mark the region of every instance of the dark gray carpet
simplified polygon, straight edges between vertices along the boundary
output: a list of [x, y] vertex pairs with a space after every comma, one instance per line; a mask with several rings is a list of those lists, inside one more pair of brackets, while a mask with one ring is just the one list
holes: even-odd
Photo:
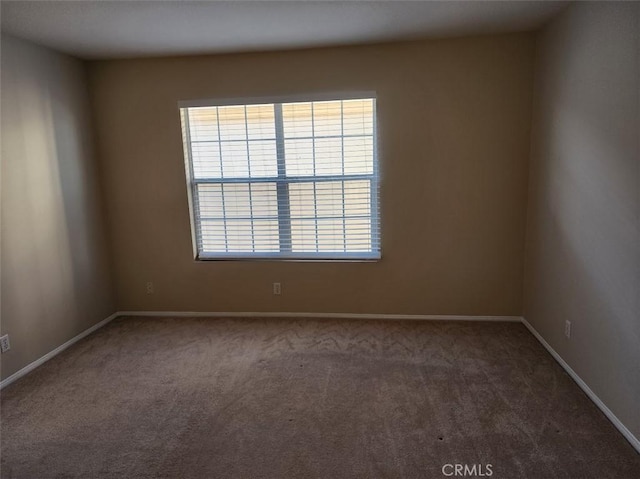
[[116, 320], [2, 391], [2, 478], [72, 478], [442, 478], [444, 464], [476, 465], [476, 477], [491, 470], [493, 478], [640, 478], [640, 457], [520, 323], [507, 323], [245, 319], [124, 319]]

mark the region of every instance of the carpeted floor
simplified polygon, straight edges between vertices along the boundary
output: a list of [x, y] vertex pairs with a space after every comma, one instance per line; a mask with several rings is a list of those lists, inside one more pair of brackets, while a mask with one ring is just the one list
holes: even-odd
[[421, 322], [410, 321], [150, 319], [122, 318], [115, 321], [2, 391], [1, 477], [33, 479], [60, 478], [440, 478], [455, 472], [455, 463], [475, 467], [475, 477], [512, 478], [640, 478], [640, 457], [522, 325], [513, 323]]

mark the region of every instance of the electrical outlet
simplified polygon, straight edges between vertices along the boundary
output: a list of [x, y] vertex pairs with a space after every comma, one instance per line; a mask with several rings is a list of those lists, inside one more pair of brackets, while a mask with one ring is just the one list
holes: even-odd
[[567, 320], [566, 322], [565, 320], [565, 329], [564, 333], [567, 339], [570, 339], [571, 333], [571, 322]]
[[277, 282], [278, 283], [273, 283], [273, 294], [276, 295], [281, 295], [281, 283]]
[[5, 336], [0, 337], [0, 349], [2, 353], [6, 352], [10, 349], [10, 345], [9, 336], [7, 335], [3, 335]]
[[146, 285], [146, 290], [147, 294], [154, 294], [154, 286], [153, 282], [147, 282]]

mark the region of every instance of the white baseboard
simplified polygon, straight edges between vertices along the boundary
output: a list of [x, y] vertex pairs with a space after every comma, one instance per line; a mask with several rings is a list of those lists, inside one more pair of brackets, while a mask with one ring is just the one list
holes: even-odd
[[560, 365], [595, 404], [636, 450], [640, 453], [640, 440], [633, 435], [626, 427], [589, 387], [580, 377], [535, 329], [523, 316], [522, 322], [527, 328], [546, 349]]
[[105, 319], [85, 330], [56, 348], [35, 361], [31, 363], [0, 382], [0, 390], [22, 377], [57, 355], [77, 342], [110, 322], [120, 314], [116, 312]]
[[199, 317], [222, 318], [280, 318], [343, 319], [372, 319], [395, 320], [433, 320], [456, 321], [484, 321], [507, 322], [521, 322], [521, 316], [484, 316], [462, 315], [426, 315], [404, 314], [375, 314], [353, 313], [320, 313], [298, 312], [196, 312], [174, 311], [170, 312], [164, 311], [119, 311], [117, 316], [160, 317]]

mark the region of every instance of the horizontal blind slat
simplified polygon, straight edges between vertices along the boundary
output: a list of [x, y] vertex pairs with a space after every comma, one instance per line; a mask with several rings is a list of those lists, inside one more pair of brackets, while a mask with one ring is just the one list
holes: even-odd
[[[267, 254], [287, 258], [302, 254], [306, 257], [380, 257], [379, 195], [375, 143], [375, 98], [345, 98], [338, 100], [284, 103], [280, 106], [282, 126], [278, 129], [274, 104], [247, 104], [206, 105], [181, 108], [185, 156], [190, 161], [189, 176], [193, 189], [194, 234], [199, 257], [235, 257], [239, 253], [261, 257]], [[289, 225], [283, 230], [278, 227], [283, 220]], [[282, 169], [278, 168], [279, 154], [283, 160]], [[291, 252], [283, 252], [283, 243]], [[277, 151], [278, 141], [282, 148]]]

